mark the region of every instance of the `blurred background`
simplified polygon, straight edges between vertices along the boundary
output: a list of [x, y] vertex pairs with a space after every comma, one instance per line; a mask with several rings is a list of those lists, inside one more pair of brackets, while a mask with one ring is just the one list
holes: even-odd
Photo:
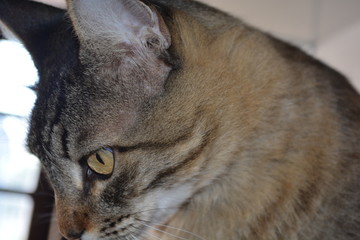
[[[0, 239], [13, 240], [27, 240], [32, 227], [41, 225], [43, 221], [49, 221], [50, 217], [46, 215], [34, 218], [33, 212], [36, 205], [33, 199], [38, 199], [39, 189], [40, 164], [36, 158], [28, 154], [24, 145], [26, 134], [29, 114], [35, 99], [35, 94], [27, 87], [34, 84], [37, 80], [37, 73], [29, 55], [19, 43], [2, 40], [0, 44]], [[228, 0], [201, 0], [239, 17], [248, 23], [300, 47], [312, 55], [327, 63], [347, 76], [359, 91], [360, 85], [360, 0]]]

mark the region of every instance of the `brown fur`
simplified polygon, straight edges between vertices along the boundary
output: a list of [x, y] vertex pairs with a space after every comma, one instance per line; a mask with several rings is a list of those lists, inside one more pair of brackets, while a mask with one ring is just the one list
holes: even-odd
[[[207, 186], [202, 186], [189, 202], [166, 223], [196, 233], [206, 239], [355, 239], [359, 237], [359, 137], [360, 122], [359, 97], [342, 76], [296, 49], [241, 24], [224, 29], [205, 27], [196, 20], [203, 16], [190, 16], [180, 11], [175, 11], [174, 23], [170, 27], [174, 46], [183, 64], [176, 76], [167, 84], [168, 94], [157, 103], [155, 112], [138, 132], [141, 139], [172, 139], [176, 131], [167, 132], [154, 128], [144, 134], [143, 130], [152, 122], [163, 122], [162, 128], [175, 129], [182, 127], [190, 116], [199, 117], [195, 114], [200, 108], [205, 130], [217, 126], [211, 142], [198, 158], [197, 163], [205, 169], [198, 178]], [[178, 232], [177, 236], [189, 238], [189, 234]], [[163, 234], [161, 239], [173, 239], [170, 235]], [[354, 117], [343, 116], [344, 110]], [[220, 21], [217, 16], [208, 23]], [[168, 228], [168, 232], [177, 232]]]
[[[197, 234], [205, 239], [354, 239], [359, 237], [359, 208], [359, 148], [355, 145], [359, 138], [359, 119], [350, 119], [342, 114], [345, 110], [359, 117], [359, 98], [340, 75], [295, 49], [244, 25], [237, 21], [224, 27], [232, 18], [218, 13], [213, 18], [200, 12], [189, 13], [180, 9], [172, 9], [172, 21], [168, 25], [172, 38], [171, 52], [180, 60], [180, 66], [167, 80], [164, 95], [142, 111], [136, 124], [118, 140], [119, 145], [132, 146], [144, 142], [163, 144], [181, 138], [185, 128], [196, 129], [194, 133], [205, 138], [203, 147], [190, 151], [188, 144], [171, 153], [171, 158], [182, 158], [183, 152], [189, 152], [192, 157], [178, 168], [174, 168], [171, 176], [165, 185], [175, 182], [190, 172], [196, 172], [197, 182], [194, 195], [165, 223]], [[145, 149], [142, 154], [131, 151], [125, 153], [123, 159], [145, 158], [148, 153]], [[192, 239], [191, 235], [162, 226], [166, 231], [187, 239]], [[153, 231], [163, 239], [174, 239], [171, 235]], [[157, 155], [163, 155], [163, 149], [149, 149]]]
[[[125, 6], [146, 25], [160, 29], [158, 33], [149, 33], [143, 40], [147, 43], [134, 50], [137, 38], [128, 38], [135, 41], [123, 41], [125, 35], [109, 30], [104, 17], [115, 13], [106, 8], [98, 10], [98, 17], [88, 13], [93, 5], [100, 6], [95, 0], [68, 1], [71, 24], [62, 32], [76, 35], [73, 59], [74, 66], [61, 62], [66, 69], [54, 77], [60, 63], [44, 65], [51, 75], [42, 74], [38, 88], [38, 100], [33, 113], [28, 143], [30, 150], [40, 158], [55, 190], [60, 232], [69, 239], [76, 239], [84, 232], [82, 239], [156, 239], [160, 239], [253, 240], [318, 240], [354, 240], [360, 238], [360, 147], [360, 97], [341, 75], [297, 49], [261, 32], [226, 14], [196, 2], [185, 0], [147, 0], [144, 5], [136, 0], [110, 1], [112, 7]], [[115, 167], [111, 177], [93, 178], [86, 165], [86, 157], [105, 146], [114, 150]], [[93, 25], [101, 16], [105, 35], [99, 34]], [[73, 39], [64, 33], [63, 39]]]

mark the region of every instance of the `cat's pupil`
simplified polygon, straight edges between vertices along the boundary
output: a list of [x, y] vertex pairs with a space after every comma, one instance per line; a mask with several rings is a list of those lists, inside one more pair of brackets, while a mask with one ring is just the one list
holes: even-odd
[[99, 162], [103, 164], [105, 164], [101, 157], [97, 152], [96, 154], [96, 158], [98, 161]]

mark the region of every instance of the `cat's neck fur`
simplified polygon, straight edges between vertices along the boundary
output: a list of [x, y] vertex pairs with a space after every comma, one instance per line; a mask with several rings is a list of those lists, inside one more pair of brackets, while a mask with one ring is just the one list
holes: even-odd
[[[331, 197], [324, 201], [323, 195], [334, 196], [349, 183], [356, 183], [356, 179], [339, 180], [344, 165], [352, 164], [345, 159], [343, 163], [337, 163], [336, 159], [339, 153], [339, 148], [348, 149], [338, 140], [339, 121], [333, 108], [326, 104], [332, 100], [331, 87], [316, 81], [302, 82], [303, 77], [324, 74], [335, 84], [338, 74], [325, 68], [319, 63], [312, 60], [310, 62], [320, 68], [312, 68], [306, 61], [311, 60], [305, 54], [285, 46], [280, 42], [254, 31], [238, 22], [238, 26], [228, 28], [216, 39], [205, 33], [207, 29], [192, 19], [179, 13], [176, 27], [181, 36], [178, 40], [174, 33], [174, 44], [185, 45], [189, 48], [202, 54], [181, 53], [190, 67], [195, 62], [199, 69], [203, 60], [213, 71], [203, 78], [213, 82], [209, 84], [199, 81], [195, 86], [193, 81], [189, 88], [211, 93], [204, 97], [201, 93], [194, 92], [193, 101], [204, 103], [203, 108], [213, 109], [212, 99], [221, 99], [220, 95], [224, 94], [232, 97], [224, 98], [224, 102], [215, 103], [218, 109], [208, 116], [210, 126], [216, 125], [221, 131], [214, 130], [213, 137], [217, 139], [204, 153], [204, 161], [213, 162], [210, 169], [202, 177], [206, 183], [208, 179], [214, 179], [210, 185], [202, 186], [192, 199], [187, 202], [166, 224], [196, 233], [206, 239], [278, 239], [291, 232], [296, 232], [291, 239], [335, 239], [342, 236], [342, 232], [322, 232], [322, 227], [333, 224], [334, 213], [327, 215], [333, 202], [342, 200]], [[177, 232], [177, 236], [190, 237], [187, 233], [168, 228], [167, 232]], [[307, 64], [306, 72], [298, 69], [300, 64]], [[284, 61], [272, 61], [283, 53]], [[205, 62], [210, 59], [222, 59], [218, 62]], [[161, 239], [171, 239], [171, 236], [164, 234]], [[239, 123], [247, 128], [233, 128]], [[346, 222], [346, 215], [340, 212], [342, 220]], [[320, 227], [315, 230], [309, 230], [315, 224]], [[240, 71], [235, 72], [231, 71], [235, 65]], [[323, 102], [316, 98], [321, 94]], [[201, 55], [202, 59], [191, 59]], [[215, 228], [216, 236], [211, 235]], [[287, 58], [294, 60], [289, 64]], [[226, 58], [229, 62], [221, 62]], [[188, 79], [185, 75], [180, 79]], [[298, 146], [303, 146], [298, 152]]]

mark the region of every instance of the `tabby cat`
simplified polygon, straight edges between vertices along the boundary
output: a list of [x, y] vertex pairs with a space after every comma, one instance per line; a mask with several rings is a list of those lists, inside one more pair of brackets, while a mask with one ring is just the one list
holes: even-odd
[[31, 54], [38, 71], [40, 80], [36, 86], [37, 100], [32, 115], [28, 138], [28, 149], [40, 159], [54, 190], [59, 230], [65, 238], [87, 240], [155, 240], [159, 239], [226, 240], [319, 240], [360, 240], [360, 97], [343, 76], [297, 49], [249, 26], [235, 18], [198, 2], [186, 0], [68, 0], [67, 11], [24, 0], [0, 0], [0, 18], [4, 37], [9, 30], [20, 39]]

